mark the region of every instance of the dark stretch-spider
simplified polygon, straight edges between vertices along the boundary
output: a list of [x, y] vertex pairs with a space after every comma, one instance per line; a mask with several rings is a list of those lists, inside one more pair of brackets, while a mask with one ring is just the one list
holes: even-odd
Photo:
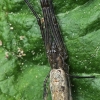
[[[41, 31], [42, 38], [44, 42], [45, 47], [47, 54], [50, 65], [52, 69], [55, 68], [53, 69], [58, 69], [60, 68], [64, 70], [67, 76], [73, 77], [76, 78], [94, 78], [94, 76], [73, 76], [69, 75], [69, 68], [66, 62], [65, 61], [68, 57], [67, 52], [65, 48], [61, 34], [61, 33], [57, 20], [55, 16], [53, 7], [52, 2], [52, 0], [40, 0], [41, 5], [43, 13], [44, 21], [41, 22], [41, 20], [31, 5], [28, 0], [24, 0], [27, 4], [28, 6], [31, 10], [35, 16], [36, 18]], [[46, 85], [47, 78], [44, 83], [44, 97], [46, 94], [46, 87], [45, 89]], [[66, 77], [68, 82], [68, 86], [70, 89], [70, 81], [69, 77]], [[69, 95], [69, 100], [70, 100], [70, 96]]]
[[[56, 17], [55, 18], [52, 2], [52, 0], [40, 0], [41, 5], [43, 13], [44, 21], [45, 22], [41, 22], [41, 20], [33, 8], [30, 4], [28, 0], [24, 0], [27, 4], [28, 6], [31, 10], [35, 16], [37, 20], [38, 24], [40, 27], [42, 38], [44, 42], [48, 58], [51, 68], [55, 68], [56, 69], [60, 68], [64, 70], [66, 69], [64, 68], [67, 68], [66, 73], [69, 74], [68, 67], [65, 61], [67, 59], [67, 55], [65, 47], [63, 41], [60, 30], [59, 25], [58, 25]], [[46, 91], [46, 87], [45, 89], [48, 76], [44, 82], [44, 97], [45, 99]], [[69, 80], [69, 76], [67, 80], [69, 82], [70, 82]], [[68, 87], [70, 87], [70, 84], [68, 84]]]

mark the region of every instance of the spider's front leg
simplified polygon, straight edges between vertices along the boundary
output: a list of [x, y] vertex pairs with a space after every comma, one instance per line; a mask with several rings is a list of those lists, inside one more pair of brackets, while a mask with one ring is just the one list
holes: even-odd
[[50, 74], [48, 74], [45, 79], [44, 81], [43, 88], [44, 86], [43, 96], [43, 100], [47, 100], [48, 92], [49, 89], [47, 87], [48, 80], [50, 76]]

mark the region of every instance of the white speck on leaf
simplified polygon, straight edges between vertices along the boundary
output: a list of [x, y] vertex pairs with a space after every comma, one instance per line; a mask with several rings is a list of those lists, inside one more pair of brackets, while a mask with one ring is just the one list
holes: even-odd
[[95, 50], [95, 55], [97, 58], [98, 54], [99, 48], [98, 46]]
[[26, 56], [26, 55], [22, 49], [20, 48], [18, 48], [18, 55], [16, 56], [21, 57]]
[[31, 51], [32, 55], [34, 55], [36, 53], [33, 51]]
[[12, 30], [15, 28], [11, 27], [9, 28]]
[[19, 37], [21, 41], [22, 40], [26, 37], [24, 36], [21, 36]]
[[5, 52], [6, 59], [7, 58], [9, 57], [9, 52]]

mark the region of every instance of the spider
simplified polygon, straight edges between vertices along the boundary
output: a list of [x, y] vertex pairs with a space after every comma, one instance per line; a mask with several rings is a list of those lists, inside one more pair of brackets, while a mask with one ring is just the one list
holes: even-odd
[[[60, 68], [64, 70], [67, 76], [69, 76], [77, 78], [92, 78], [95, 76], [84, 76], [86, 77], [82, 76], [83, 77], [79, 76], [71, 76], [69, 73], [69, 67], [66, 62], [66, 61], [68, 57], [67, 51], [65, 47], [61, 33], [58, 22], [57, 21], [56, 17], [54, 13], [54, 9], [53, 7], [52, 0], [40, 0], [40, 2], [42, 9], [44, 19], [43, 17], [42, 21], [36, 12], [33, 8], [31, 4], [30, 4], [28, 0], [24, 0], [32, 12], [33, 14], [36, 18], [41, 31], [42, 38], [44, 42], [44, 45], [46, 50], [47, 56], [52, 70], [53, 69], [58, 69]], [[45, 98], [46, 92], [46, 85], [47, 79], [49, 76], [49, 74], [46, 78], [46, 80], [44, 82], [44, 94], [43, 98]], [[71, 84], [70, 86], [70, 81], [69, 77], [66, 77], [68, 82], [68, 84], [67, 84], [70, 89]], [[71, 100], [71, 92], [69, 89], [68, 93], [69, 91], [69, 97], [68, 97], [69, 99], [67, 100]]]
[[[42, 39], [43, 39], [46, 51], [49, 62], [52, 69], [54, 68], [55, 69], [61, 68], [61, 69], [65, 70], [65, 68], [67, 68], [67, 75], [69, 71], [68, 70], [69, 69], [68, 66], [65, 61], [67, 58], [67, 54], [63, 41], [61, 34], [61, 33], [57, 20], [55, 16], [53, 7], [52, 2], [52, 0], [40, 0], [41, 5], [43, 13], [44, 19], [43, 18], [41, 22], [41, 20], [31, 5], [28, 0], [24, 0], [35, 16], [36, 18], [41, 31]], [[44, 95], [46, 94], [45, 92]], [[46, 90], [45, 88], [44, 90]], [[45, 81], [46, 83], [46, 80]], [[44, 85], [45, 87], [45, 84]]]

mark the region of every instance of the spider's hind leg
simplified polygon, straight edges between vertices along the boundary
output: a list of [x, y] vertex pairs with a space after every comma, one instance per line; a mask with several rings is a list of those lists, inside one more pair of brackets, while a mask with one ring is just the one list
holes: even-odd
[[50, 76], [50, 74], [48, 74], [45, 79], [44, 82], [43, 89], [44, 87], [43, 96], [43, 100], [47, 100], [48, 93], [48, 89], [47, 86], [48, 80]]
[[29, 7], [33, 14], [36, 18], [41, 31], [41, 34], [44, 41], [44, 36], [45, 38], [44, 34], [45, 36], [44, 32], [44, 28], [42, 27], [44, 27], [42, 22], [41, 21], [41, 20], [37, 13], [34, 9], [29, 1], [30, 0], [24, 0], [28, 7]]

